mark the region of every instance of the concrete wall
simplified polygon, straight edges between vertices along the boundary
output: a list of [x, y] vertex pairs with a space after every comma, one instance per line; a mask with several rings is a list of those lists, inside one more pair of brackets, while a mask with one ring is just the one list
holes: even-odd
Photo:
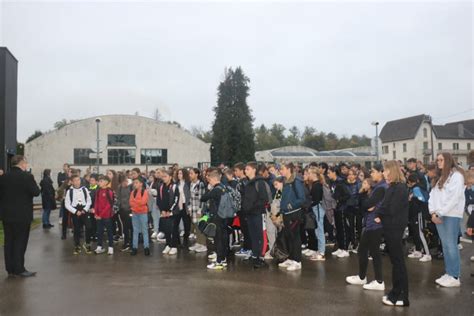
[[[101, 116], [100, 133], [103, 166], [101, 166], [101, 173], [108, 169], [121, 170], [139, 167], [145, 171], [145, 166], [140, 164], [140, 150], [148, 148], [168, 149], [168, 164], [177, 163], [183, 166], [196, 166], [200, 162], [210, 162], [210, 146], [177, 126], [165, 123], [160, 123], [148, 118], [130, 115], [108, 115]], [[76, 122], [48, 133], [25, 145], [25, 154], [36, 179], [40, 179], [42, 169], [51, 168], [54, 180], [58, 172], [62, 170], [62, 165], [67, 162], [74, 165], [74, 148], [89, 148], [95, 151], [96, 145], [96, 126], [95, 117]], [[134, 134], [136, 139], [136, 165], [121, 165], [117, 166], [108, 165], [107, 158], [107, 134]], [[85, 171], [89, 166], [76, 166]], [[150, 170], [158, 166], [149, 166]], [[108, 147], [112, 149], [121, 147]]]

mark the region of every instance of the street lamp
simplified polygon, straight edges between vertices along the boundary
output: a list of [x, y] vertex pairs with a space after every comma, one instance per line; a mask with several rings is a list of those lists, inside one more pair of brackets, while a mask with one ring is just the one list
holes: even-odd
[[96, 162], [97, 174], [99, 174], [100, 158], [100, 145], [99, 130], [99, 126], [102, 120], [100, 119], [102, 118], [96, 118], [96, 120], [95, 120], [97, 128], [96, 127], [97, 134], [97, 138], [96, 139], [97, 143], [96, 154], [97, 152]]
[[377, 164], [380, 160], [379, 158], [379, 154], [378, 137], [378, 128], [379, 122], [374, 121], [374, 122], [371, 123], [371, 125], [375, 126], [376, 132], [375, 144], [376, 150], [376, 158]]

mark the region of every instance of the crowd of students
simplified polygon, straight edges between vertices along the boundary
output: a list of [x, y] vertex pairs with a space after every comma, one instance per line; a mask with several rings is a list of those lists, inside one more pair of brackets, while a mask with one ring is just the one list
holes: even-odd
[[[121, 244], [121, 251], [136, 256], [141, 243], [145, 257], [149, 256], [151, 239], [164, 244], [163, 256], [175, 256], [180, 251], [207, 252], [209, 260], [207, 269], [220, 270], [227, 268], [229, 256], [234, 255], [252, 264], [254, 268], [264, 268], [273, 260], [279, 267], [288, 271], [302, 270], [302, 257], [308, 257], [309, 261], [325, 261], [328, 255], [343, 260], [353, 253], [358, 255], [358, 274], [346, 277], [347, 283], [362, 286], [367, 290], [385, 290], [381, 255], [388, 254], [392, 267], [392, 288], [382, 299], [384, 304], [394, 306], [409, 306], [408, 276], [405, 261], [404, 245], [414, 244], [407, 257], [428, 263], [434, 257], [444, 260], [446, 273], [435, 282], [444, 287], [460, 287], [460, 237], [472, 236], [474, 225], [474, 167], [464, 171], [455, 162], [449, 153], [440, 153], [435, 163], [426, 167], [414, 159], [409, 159], [405, 167], [400, 161], [388, 161], [366, 169], [357, 164], [341, 164], [311, 163], [304, 167], [292, 163], [276, 164], [238, 163], [231, 167], [208, 168], [204, 170], [174, 166], [168, 169], [158, 169], [146, 174], [135, 168], [130, 171], [117, 172], [109, 169], [105, 175], [87, 174], [81, 177], [80, 172], [65, 164], [64, 171], [58, 175], [59, 190], [52, 189], [51, 170], [45, 170], [41, 183], [44, 213], [43, 228], [50, 229], [49, 213], [56, 206], [51, 197], [60, 202], [62, 240], [67, 238], [68, 227], [72, 227], [74, 239], [74, 254], [113, 254], [117, 244]], [[368, 263], [372, 260], [376, 279], [368, 284], [367, 277]], [[469, 216], [467, 228], [462, 227], [463, 216]], [[105, 248], [103, 237], [106, 231], [108, 244]]]

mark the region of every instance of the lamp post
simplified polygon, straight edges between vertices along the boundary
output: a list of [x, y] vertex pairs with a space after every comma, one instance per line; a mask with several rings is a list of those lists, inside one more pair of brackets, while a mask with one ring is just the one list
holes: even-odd
[[376, 150], [376, 161], [377, 163], [381, 160], [379, 158], [379, 154], [378, 137], [378, 128], [379, 122], [374, 121], [374, 122], [371, 123], [371, 125], [375, 126], [376, 132], [375, 144]]
[[101, 122], [101, 118], [96, 118], [96, 120], [95, 120], [97, 128], [96, 127], [97, 135], [96, 139], [97, 143], [96, 154], [97, 154], [96, 161], [97, 174], [101, 173], [100, 172], [99, 170], [100, 164], [100, 145], [99, 130], [99, 126]]

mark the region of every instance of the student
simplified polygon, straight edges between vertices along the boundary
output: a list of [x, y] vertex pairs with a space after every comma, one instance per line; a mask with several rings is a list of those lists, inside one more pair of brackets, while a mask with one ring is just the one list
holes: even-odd
[[263, 258], [263, 238], [264, 234], [263, 227], [264, 214], [266, 214], [266, 207], [269, 202], [268, 193], [265, 181], [262, 177], [257, 176], [257, 162], [248, 162], [245, 168], [245, 174], [249, 180], [244, 187], [244, 192], [242, 202], [242, 211], [247, 220], [249, 233], [252, 249], [252, 254], [251, 258], [254, 268], [260, 268], [266, 265]]
[[[92, 202], [91, 204], [93, 208], [95, 204], [96, 191], [98, 190], [98, 182], [99, 178], [97, 174], [91, 174], [89, 178], [89, 189], [88, 187], [91, 197]], [[91, 240], [96, 241], [97, 241], [97, 222], [94, 215], [94, 211], [92, 207], [89, 213], [89, 217], [91, 224]]]
[[[119, 241], [122, 236], [123, 227], [119, 217], [118, 213], [114, 213], [112, 223], [113, 225], [114, 241]], [[111, 188], [115, 195], [116, 195], [119, 185], [118, 175], [116, 171], [110, 169], [106, 171], [106, 176], [110, 179], [109, 188]]]
[[157, 205], [161, 212], [160, 223], [161, 228], [165, 234], [166, 242], [166, 246], [162, 253], [170, 255], [177, 255], [177, 238], [173, 238], [173, 229], [176, 216], [174, 215], [177, 211], [179, 197], [179, 193], [175, 184], [173, 184], [171, 171], [164, 171], [162, 174], [162, 182], [157, 191]]
[[465, 204], [465, 194], [464, 196], [465, 184], [464, 173], [462, 169], [457, 166], [451, 154], [447, 153], [442, 153], [437, 156], [437, 176], [429, 198], [429, 211], [432, 216], [432, 222], [435, 223], [442, 245], [446, 273], [435, 282], [443, 287], [460, 287], [460, 277], [461, 269], [459, 248], [457, 244], [458, 240], [461, 220], [463, 216]]
[[132, 248], [131, 255], [133, 256], [137, 255], [138, 243], [139, 234], [141, 233], [143, 237], [144, 251], [145, 256], [150, 256], [148, 225], [148, 191], [146, 190], [144, 182], [140, 179], [136, 178], [133, 182], [134, 188], [130, 195], [130, 207], [132, 214], [133, 235], [132, 242]]
[[411, 158], [407, 160], [407, 166], [406, 164], [408, 174], [413, 174], [417, 177], [418, 181], [417, 182], [419, 187], [424, 190], [427, 191], [428, 186], [427, 183], [425, 176], [420, 170], [418, 167], [417, 161], [415, 158]]
[[285, 239], [289, 252], [289, 258], [284, 262], [279, 264], [279, 268], [284, 268], [291, 271], [301, 270], [301, 239], [300, 226], [303, 214], [302, 207], [305, 199], [304, 186], [302, 180], [298, 177], [293, 164], [291, 162], [286, 164], [282, 165], [280, 172], [285, 179], [285, 183], [283, 188], [280, 211], [283, 215], [284, 225], [284, 233]]
[[227, 223], [226, 219], [220, 218], [218, 212], [221, 197], [224, 192], [224, 188], [221, 183], [221, 172], [217, 169], [212, 169], [207, 174], [210, 190], [202, 196], [201, 201], [209, 204], [208, 207], [210, 222], [216, 225], [216, 234], [214, 238], [214, 241], [216, 249], [216, 260], [208, 265], [207, 268], [211, 270], [221, 270], [227, 268], [227, 260], [229, 244], [229, 236], [227, 230]]
[[[408, 291], [408, 276], [404, 258], [402, 240], [404, 231], [408, 224], [408, 189], [405, 183], [405, 178], [400, 169], [399, 163], [393, 160], [384, 163], [384, 177], [389, 185], [385, 193], [384, 200], [381, 207], [380, 216], [386, 245], [392, 266], [392, 290], [381, 300], [385, 305], [394, 306], [409, 306]], [[376, 217], [375, 222], [380, 222]]]
[[55, 191], [53, 186], [53, 182], [51, 178], [51, 169], [45, 169], [43, 173], [43, 178], [40, 183], [41, 193], [43, 212], [42, 220], [43, 224], [43, 229], [49, 229], [55, 226], [50, 223], [50, 215], [51, 211], [56, 209]]
[[352, 169], [350, 169], [347, 174], [346, 184], [349, 192], [350, 196], [346, 203], [347, 208], [345, 213], [349, 222], [350, 235], [350, 239], [352, 248], [352, 252], [357, 253], [357, 249], [360, 238], [362, 226], [362, 215], [360, 211], [359, 196], [360, 187], [360, 183], [357, 177], [357, 173]]
[[63, 213], [60, 220], [61, 228], [61, 240], [65, 240], [66, 238], [70, 215], [69, 216], [70, 213], [72, 217], [72, 214], [66, 210], [65, 204], [65, 200], [67, 191], [71, 188], [72, 184], [71, 178], [67, 178], [58, 189], [57, 193], [56, 200], [60, 202], [61, 206], [60, 207], [62, 213]]
[[154, 173], [154, 177], [150, 177], [148, 188], [149, 187], [150, 204], [152, 202], [151, 214], [153, 223], [153, 232], [151, 236], [152, 239], [159, 239], [164, 236], [159, 236], [160, 234], [159, 226], [160, 220], [160, 211], [158, 206], [156, 203], [156, 199], [158, 192], [158, 188], [161, 182], [161, 176], [163, 170], [159, 169]]
[[117, 191], [118, 214], [123, 225], [124, 243], [121, 251], [124, 252], [131, 250], [131, 242], [133, 230], [132, 229], [132, 216], [130, 208], [130, 189], [128, 185], [128, 178], [124, 174], [120, 174], [119, 179], [120, 185]]
[[[468, 236], [472, 236], [472, 230], [474, 227], [474, 167], [471, 166], [467, 173], [466, 179], [467, 185], [465, 193], [466, 204], [465, 205], [466, 211], [469, 217], [468, 216], [467, 228], [466, 232]], [[471, 256], [470, 260], [474, 262], [474, 256]]]
[[317, 240], [317, 252], [311, 256], [310, 260], [315, 261], [325, 261], [326, 240], [324, 229], [324, 223], [325, 211], [322, 205], [323, 196], [324, 192], [323, 190], [323, 186], [325, 182], [324, 176], [320, 173], [318, 167], [310, 167], [308, 171], [309, 171], [309, 176], [312, 182], [311, 190], [310, 190], [312, 205], [311, 203], [312, 211], [314, 212], [317, 224], [317, 229], [316, 227], [315, 233]]
[[91, 238], [90, 233], [90, 222], [88, 214], [91, 204], [91, 199], [88, 189], [81, 185], [81, 180], [80, 175], [76, 174], [71, 177], [72, 187], [67, 192], [65, 196], [65, 208], [71, 213], [74, 227], [74, 242], [75, 246], [74, 250], [74, 254], [77, 255], [81, 253], [80, 239], [82, 228], [85, 227], [85, 244], [82, 246], [87, 254], [91, 254], [92, 252], [90, 245]]
[[338, 176], [338, 170], [334, 167], [330, 167], [328, 170], [328, 176], [331, 182], [331, 188], [333, 193], [333, 197], [337, 203], [335, 214], [336, 235], [338, 249], [331, 254], [340, 258], [350, 257], [348, 251], [351, 238], [349, 221], [352, 217], [347, 211], [347, 202], [351, 196], [344, 179]]
[[177, 180], [176, 187], [179, 195], [177, 209], [178, 210], [175, 217], [173, 228], [173, 238], [175, 239], [173, 243], [177, 245], [180, 244], [179, 235], [179, 228], [181, 220], [183, 221], [184, 230], [183, 241], [183, 247], [186, 248], [189, 246], [189, 238], [191, 227], [191, 220], [189, 206], [191, 197], [189, 176], [186, 169], [179, 169], [176, 174], [177, 174]]
[[[240, 227], [243, 237], [243, 243], [242, 248], [234, 255], [238, 256], [247, 257], [251, 256], [251, 240], [249, 234], [247, 219], [245, 215], [242, 211], [239, 211], [237, 215], [238, 215], [240, 222]], [[243, 193], [244, 195], [244, 188], [248, 180], [245, 174], [245, 164], [238, 162], [240, 163], [235, 164], [233, 168], [235, 177], [238, 181], [237, 188], [241, 195], [242, 200], [244, 198]]]
[[193, 246], [189, 247], [189, 250], [193, 252], [200, 253], [207, 252], [206, 242], [207, 240], [206, 236], [197, 229], [197, 224], [202, 215], [204, 204], [201, 200], [202, 197], [205, 193], [205, 186], [200, 177], [201, 172], [198, 168], [194, 168], [189, 171], [190, 182], [190, 202], [189, 207], [190, 209], [192, 226], [191, 231], [197, 237], [196, 242]]
[[114, 209], [113, 211], [114, 203], [114, 191], [110, 187], [110, 179], [106, 176], [99, 176], [99, 188], [95, 193], [94, 216], [97, 222], [98, 230], [97, 236], [98, 238], [97, 247], [95, 251], [96, 254], [100, 254], [105, 253], [106, 250], [103, 247], [103, 241], [104, 227], [107, 231], [108, 239], [108, 255], [113, 255], [114, 251], [113, 244], [114, 243], [113, 236], [113, 225]]
[[419, 179], [417, 175], [413, 173], [410, 173], [407, 179], [407, 183], [409, 188], [409, 223], [408, 225], [410, 234], [413, 238], [415, 246], [415, 251], [407, 256], [408, 258], [417, 259], [421, 262], [428, 262], [432, 260], [427, 242], [424, 235], [424, 219], [423, 214], [428, 211], [428, 200], [429, 196], [427, 192], [419, 186]]
[[[358, 250], [359, 264], [359, 274], [354, 276], [350, 276], [346, 278], [346, 283], [357, 285], [363, 285], [363, 289], [372, 290], [384, 291], [385, 289], [382, 272], [382, 260], [380, 248], [383, 235], [383, 228], [380, 220], [379, 213], [385, 196], [385, 192], [388, 186], [383, 177], [383, 166], [379, 164], [375, 164], [371, 171], [371, 179], [365, 179], [360, 190], [362, 199], [361, 203], [363, 214], [363, 229]], [[367, 284], [367, 273], [369, 253], [373, 260], [375, 280]]]

